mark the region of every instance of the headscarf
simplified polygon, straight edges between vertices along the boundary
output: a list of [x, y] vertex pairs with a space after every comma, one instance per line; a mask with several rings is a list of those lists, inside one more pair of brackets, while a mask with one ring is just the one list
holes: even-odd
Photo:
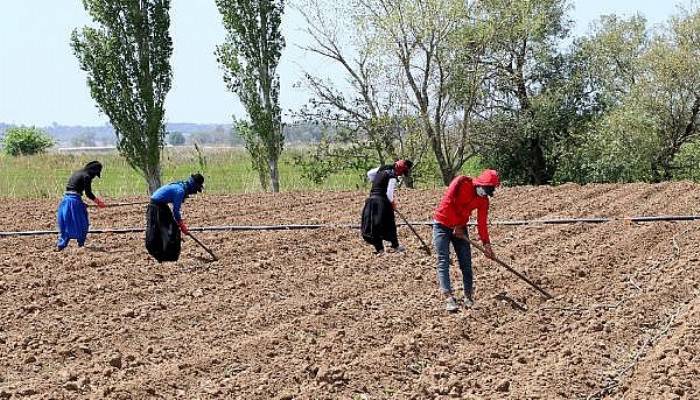
[[103, 167], [102, 164], [98, 161], [91, 161], [85, 165], [84, 170], [93, 177], [98, 176], [96, 177], [101, 177], [101, 172]]
[[394, 166], [394, 170], [397, 176], [400, 176], [409, 174], [411, 169], [413, 165], [412, 161], [408, 160], [399, 160], [395, 162]]
[[189, 191], [193, 194], [202, 192], [202, 191], [204, 187], [204, 177], [200, 173], [196, 173], [191, 175], [187, 182], [188, 187]]

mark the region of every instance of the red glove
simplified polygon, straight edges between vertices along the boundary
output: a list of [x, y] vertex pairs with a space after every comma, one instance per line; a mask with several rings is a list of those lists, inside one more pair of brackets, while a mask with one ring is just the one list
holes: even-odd
[[454, 228], [453, 232], [453, 236], [461, 240], [467, 241], [468, 239], [467, 233], [467, 229], [466, 225], [462, 225]]
[[483, 245], [484, 251], [485, 256], [490, 259], [495, 259], [495, 255], [491, 246], [489, 243], [487, 243]]
[[103, 208], [107, 207], [103, 200], [101, 198], [97, 197], [94, 200], [95, 204], [99, 207], [97, 208]]
[[182, 221], [177, 222], [178, 226], [179, 226], [180, 230], [183, 234], [189, 234], [189, 230], [187, 226], [184, 221], [185, 220], [180, 220]]

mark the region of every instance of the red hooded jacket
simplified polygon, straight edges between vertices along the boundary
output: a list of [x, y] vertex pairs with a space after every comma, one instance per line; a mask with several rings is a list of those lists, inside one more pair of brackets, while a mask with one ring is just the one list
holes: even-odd
[[453, 229], [458, 226], [467, 224], [473, 210], [477, 209], [477, 224], [479, 236], [482, 242], [486, 244], [490, 243], [489, 235], [487, 226], [488, 216], [489, 201], [488, 197], [481, 197], [476, 194], [475, 188], [475, 184], [494, 186], [499, 186], [500, 182], [497, 173], [492, 170], [486, 170], [482, 175], [475, 179], [465, 176], [459, 176], [453, 179], [447, 190], [443, 196], [434, 216], [435, 221], [443, 225]]

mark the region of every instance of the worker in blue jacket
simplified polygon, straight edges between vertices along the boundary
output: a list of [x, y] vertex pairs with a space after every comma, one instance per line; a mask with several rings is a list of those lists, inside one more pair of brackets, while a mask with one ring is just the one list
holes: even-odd
[[[190, 176], [188, 180], [175, 182], [163, 186], [152, 194], [150, 203], [147, 208], [146, 217], [146, 247], [149, 253], [159, 262], [168, 261], [178, 261], [181, 248], [181, 234], [189, 234], [187, 226], [181, 215], [181, 205], [189, 196], [201, 192], [204, 187], [204, 177], [198, 173]], [[172, 203], [172, 211], [168, 205]]]

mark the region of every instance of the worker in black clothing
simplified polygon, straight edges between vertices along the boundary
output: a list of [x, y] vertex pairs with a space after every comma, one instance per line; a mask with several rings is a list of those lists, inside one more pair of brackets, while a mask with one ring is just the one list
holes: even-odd
[[394, 197], [394, 192], [398, 177], [410, 173], [413, 163], [409, 160], [398, 160], [392, 165], [386, 165], [370, 170], [367, 175], [372, 184], [369, 196], [365, 203], [362, 213], [361, 231], [364, 240], [374, 246], [376, 254], [380, 255], [384, 253], [383, 241], [389, 241], [396, 252], [405, 250], [398, 242], [395, 218], [393, 210], [397, 207]]
[[93, 194], [91, 185], [94, 178], [101, 176], [102, 164], [97, 161], [90, 161], [84, 168], [73, 173], [68, 182], [64, 196], [58, 208], [57, 214], [58, 226], [60, 233], [59, 239], [57, 245], [59, 251], [67, 247], [70, 239], [76, 239], [80, 248], [84, 245], [87, 235], [89, 227], [89, 221], [86, 204], [81, 200], [83, 192], [101, 208], [107, 207], [104, 202]]

